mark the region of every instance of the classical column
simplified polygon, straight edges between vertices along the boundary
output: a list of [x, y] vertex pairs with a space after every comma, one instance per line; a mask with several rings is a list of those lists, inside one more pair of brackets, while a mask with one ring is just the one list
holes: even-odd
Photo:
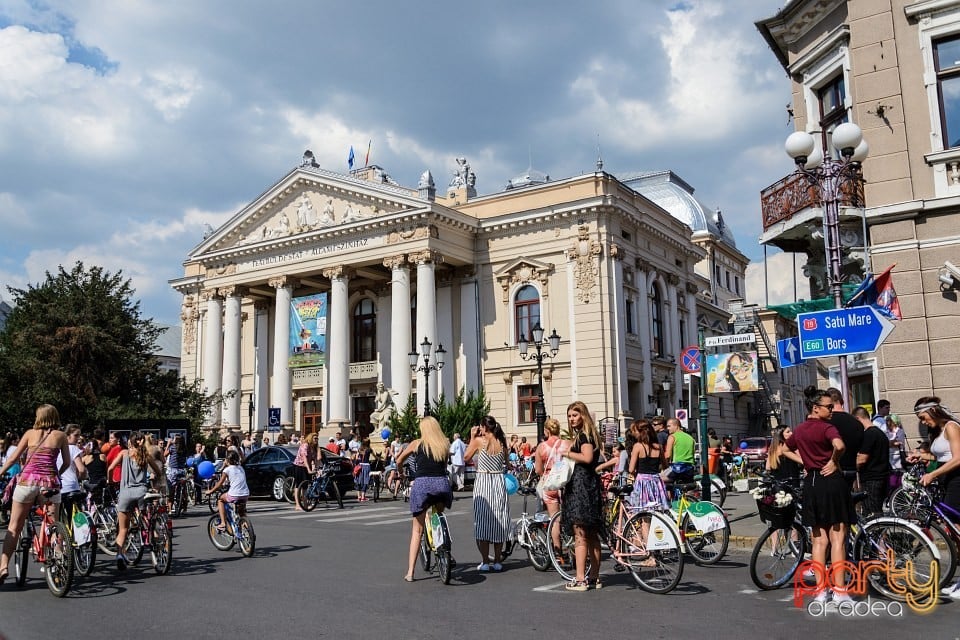
[[616, 350], [614, 361], [614, 380], [617, 385], [619, 412], [630, 412], [630, 405], [626, 375], [627, 368], [626, 359], [626, 302], [624, 286], [623, 252], [616, 243], [609, 246], [609, 254], [613, 262], [614, 270], [614, 285], [612, 291], [616, 311], [613, 318]]
[[290, 349], [290, 323], [292, 292], [297, 282], [288, 276], [281, 276], [269, 280], [267, 284], [276, 289], [276, 296], [274, 314], [273, 367], [272, 373], [270, 407], [279, 407], [281, 412], [281, 424], [289, 426], [293, 424], [292, 381], [288, 361]]
[[[212, 395], [221, 392], [223, 346], [222, 325], [222, 299], [216, 289], [208, 289], [203, 291], [201, 295], [207, 301], [206, 318], [206, 330], [204, 340], [203, 375], [203, 383], [205, 394]], [[218, 422], [220, 415], [220, 408], [218, 404], [209, 410], [206, 422], [207, 427], [214, 425]]]
[[[435, 265], [442, 262], [442, 256], [431, 250], [425, 250], [411, 254], [408, 258], [410, 262], [416, 264], [417, 281], [416, 296], [417, 330], [414, 349], [419, 353], [422, 341], [425, 337], [431, 342], [435, 351], [438, 344], [436, 326], [436, 298]], [[436, 371], [428, 373], [429, 377], [430, 406], [433, 406], [436, 397], [437, 381]], [[421, 412], [424, 401], [422, 392], [427, 384], [423, 377], [424, 373], [418, 373], [417, 389], [420, 397], [417, 403]], [[435, 355], [431, 351], [430, 358], [431, 365], [436, 362]]]
[[254, 374], [255, 431], [264, 429], [268, 423], [268, 409], [270, 405], [269, 392], [270, 377], [268, 372], [269, 350], [269, 302], [258, 300], [255, 304], [255, 323], [254, 332], [255, 351]]
[[411, 390], [411, 379], [408, 354], [411, 348], [411, 335], [410, 274], [405, 254], [384, 258], [383, 265], [391, 269], [391, 325], [390, 350], [391, 378], [384, 383], [398, 394], [394, 398], [397, 408], [401, 410], [406, 406]]
[[337, 427], [340, 422], [350, 425], [349, 388], [350, 379], [349, 364], [349, 347], [350, 343], [349, 320], [349, 298], [348, 289], [351, 272], [346, 266], [339, 266], [323, 270], [322, 275], [331, 280], [331, 295], [329, 312], [330, 320], [328, 339], [327, 383], [325, 387], [325, 399], [328, 409], [328, 426]]
[[458, 378], [467, 390], [478, 391], [481, 385], [481, 367], [478, 304], [479, 286], [476, 274], [472, 270], [462, 274], [460, 289], [460, 351], [457, 358], [459, 367]]
[[[696, 304], [698, 288], [696, 284], [689, 282], [686, 285], [686, 293], [685, 297], [686, 309], [686, 333], [688, 345], [683, 345], [683, 347], [690, 346], [698, 343], [698, 328]], [[692, 411], [694, 402], [694, 394], [691, 394], [690, 401], [691, 405], [687, 407], [688, 411]], [[704, 362], [702, 354], [700, 362]], [[694, 379], [694, 384], [697, 384], [697, 379]], [[699, 392], [699, 387], [697, 387], [697, 395]]]
[[229, 286], [219, 289], [219, 293], [225, 298], [224, 327], [223, 379], [222, 386], [225, 394], [233, 393], [231, 397], [225, 398], [222, 419], [223, 425], [231, 429], [240, 429], [240, 410], [241, 396], [240, 392], [241, 376], [241, 301], [246, 292], [243, 288], [236, 286]]
[[[679, 284], [679, 277], [675, 274], [669, 274], [667, 278], [668, 282], [668, 298], [670, 307], [669, 316], [670, 334], [670, 347], [671, 355], [675, 361], [679, 356], [682, 348], [680, 344], [680, 317], [678, 305], [678, 295], [677, 288]], [[682, 394], [682, 372], [679, 366], [673, 365], [673, 384], [671, 390], [671, 409], [676, 409], [679, 405], [679, 399]]]
[[653, 395], [652, 372], [652, 350], [651, 335], [652, 327], [650, 311], [650, 291], [651, 283], [648, 277], [647, 265], [638, 261], [636, 276], [637, 287], [640, 292], [639, 301], [639, 313], [638, 329], [643, 357], [642, 368], [643, 373], [640, 415], [647, 415], [650, 411], [648, 398]]

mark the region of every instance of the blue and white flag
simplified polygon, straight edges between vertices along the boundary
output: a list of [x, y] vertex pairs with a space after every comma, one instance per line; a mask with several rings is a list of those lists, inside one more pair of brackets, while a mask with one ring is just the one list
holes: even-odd
[[347, 160], [349, 169], [352, 170], [354, 165], [355, 159], [355, 155], [353, 146], [351, 145], [348, 156]]

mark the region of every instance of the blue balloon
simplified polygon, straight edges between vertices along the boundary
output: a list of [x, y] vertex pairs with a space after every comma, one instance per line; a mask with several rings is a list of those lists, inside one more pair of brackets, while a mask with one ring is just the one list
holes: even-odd
[[189, 467], [193, 467], [195, 464], [195, 460], [194, 456], [191, 456], [186, 459], [186, 466]]
[[197, 473], [200, 478], [205, 480], [210, 478], [214, 475], [215, 471], [215, 466], [212, 462], [208, 461], [201, 462], [197, 468]]
[[742, 441], [741, 443], [740, 441], [739, 448], [742, 450], [744, 450], [748, 448], [749, 446], [747, 442], [746, 441]]
[[385, 428], [380, 432], [381, 438], [382, 440], [386, 441], [390, 438], [391, 433], [390, 429], [386, 428]]
[[511, 473], [507, 473], [505, 476], [506, 488], [508, 495], [513, 495], [518, 491], [519, 487], [519, 482], [517, 478]]
[[511, 452], [509, 455], [509, 459], [511, 462], [515, 462], [518, 460], [518, 456], [515, 452]]

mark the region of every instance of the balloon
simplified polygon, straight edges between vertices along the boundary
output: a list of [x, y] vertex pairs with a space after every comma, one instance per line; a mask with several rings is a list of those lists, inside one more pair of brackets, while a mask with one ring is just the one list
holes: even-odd
[[737, 465], [741, 464], [742, 460], [741, 456], [738, 455], [733, 457], [733, 462], [736, 466]]
[[518, 491], [519, 487], [519, 482], [517, 478], [511, 473], [507, 473], [505, 476], [506, 487], [508, 495], [513, 495]]
[[386, 428], [385, 428], [380, 432], [381, 438], [382, 440], [386, 441], [390, 438], [391, 433], [390, 429]]
[[197, 469], [197, 473], [200, 478], [205, 480], [210, 478], [214, 475], [215, 471], [215, 467], [213, 463], [209, 461], [203, 461], [198, 465]]
[[509, 455], [509, 459], [511, 462], [515, 462], [518, 460], [518, 456], [515, 452], [511, 452]]
[[195, 464], [195, 460], [194, 456], [191, 456], [186, 459], [186, 463], [187, 467], [193, 467]]
[[742, 441], [741, 443], [740, 441], [739, 447], [742, 451], [743, 450], [747, 449], [749, 445], [748, 444], [746, 441]]

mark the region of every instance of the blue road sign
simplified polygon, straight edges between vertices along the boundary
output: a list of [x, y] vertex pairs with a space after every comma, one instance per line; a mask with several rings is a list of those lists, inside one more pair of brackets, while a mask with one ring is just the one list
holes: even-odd
[[281, 431], [281, 408], [277, 407], [270, 407], [269, 410], [268, 431], [273, 432], [277, 432]]
[[696, 374], [700, 372], [701, 368], [701, 353], [698, 346], [688, 346], [681, 352], [680, 365], [682, 370], [687, 373]]
[[800, 356], [804, 359], [874, 352], [893, 329], [894, 325], [871, 306], [856, 307], [799, 314], [797, 318], [800, 346]]
[[805, 362], [801, 357], [800, 342], [798, 337], [793, 337], [777, 341], [778, 358], [782, 368], [786, 368], [796, 366]]

